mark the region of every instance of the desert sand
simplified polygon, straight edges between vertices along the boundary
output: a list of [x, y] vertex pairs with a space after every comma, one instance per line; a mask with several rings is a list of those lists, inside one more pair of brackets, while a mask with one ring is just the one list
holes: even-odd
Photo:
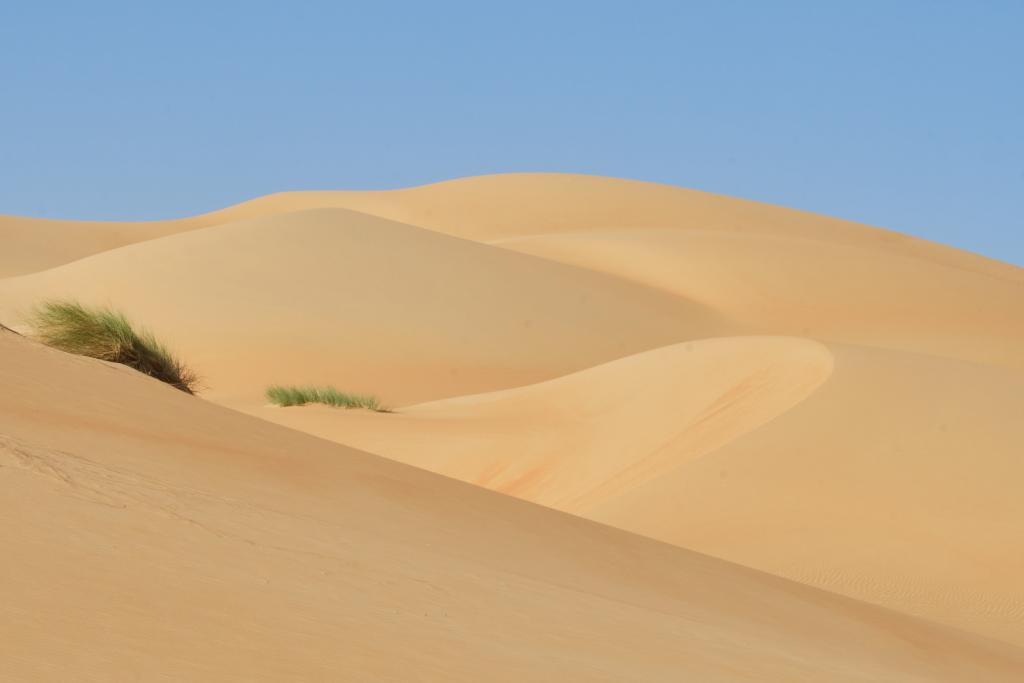
[[[896, 233], [798, 211], [660, 185], [582, 176], [527, 174], [482, 177], [387, 192], [310, 192], [273, 195], [193, 218], [142, 224], [0, 219], [0, 321], [25, 333], [24, 313], [48, 296], [116, 306], [153, 331], [202, 375], [205, 389], [195, 399], [120, 367], [57, 352], [3, 332], [0, 476], [8, 492], [4, 602], [12, 610], [3, 641], [16, 676], [26, 680], [108, 680], [127, 671], [195, 680], [308, 680], [345, 670], [372, 680], [779, 680], [1021, 680], [1024, 663], [1024, 282], [1020, 268]], [[395, 413], [268, 406], [262, 391], [272, 384], [323, 384], [378, 395]]]

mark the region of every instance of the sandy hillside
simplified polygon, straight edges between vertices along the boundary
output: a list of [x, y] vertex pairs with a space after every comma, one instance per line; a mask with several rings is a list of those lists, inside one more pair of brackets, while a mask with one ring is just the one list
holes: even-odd
[[[705, 337], [741, 329], [748, 333], [810, 336], [821, 340], [889, 347], [1024, 368], [1020, 342], [1024, 339], [1024, 271], [1016, 267], [890, 231], [805, 212], [662, 185], [597, 177], [551, 174], [516, 174], [463, 179], [403, 190], [371, 192], [296, 192], [271, 195], [197, 217], [151, 223], [97, 223], [0, 217], [0, 237], [13, 247], [0, 254], [0, 277], [32, 273], [152, 238], [259, 219], [284, 227], [307, 219], [288, 215], [312, 209], [346, 209], [613, 275], [706, 307], [731, 320], [729, 325], [700, 325]], [[329, 243], [321, 254], [305, 254], [279, 267], [278, 275], [323, 288], [312, 267], [333, 271], [336, 284], [327, 289], [364, 292], [388, 278], [420, 288], [422, 276], [443, 277], [447, 259], [400, 272], [384, 257], [353, 264], [353, 254]], [[236, 231], [237, 245], [204, 245], [208, 258], [232, 266], [235, 261], [253, 262], [269, 244], [250, 250]], [[154, 243], [146, 253], [155, 258], [189, 248], [189, 240], [171, 240]], [[345, 234], [368, 220], [338, 212], [329, 224]], [[524, 300], [558, 295], [518, 281]], [[459, 272], [445, 278], [462, 288], [474, 288]], [[115, 283], [122, 266], [116, 256], [108, 265]], [[260, 277], [272, 276], [269, 256]], [[162, 311], [146, 311], [159, 323]], [[299, 228], [295, 241], [309, 237]]]
[[[204, 399], [367, 451], [685, 548], [1024, 647], [1024, 459], [1024, 270], [893, 232], [803, 212], [665, 186], [584, 176], [526, 174], [473, 178], [389, 192], [310, 192], [272, 195], [198, 217], [129, 225], [0, 218], [0, 236], [19, 246], [0, 255], [0, 322], [22, 330], [22, 314], [43, 297], [64, 296], [116, 306], [151, 328], [192, 364], [205, 379]], [[320, 383], [378, 395], [395, 414], [267, 406], [261, 392], [270, 383]]]
[[317, 680], [353, 676], [363, 680], [676, 680], [687, 675], [703, 681], [1013, 681], [1024, 671], [1024, 651], [896, 614], [460, 483], [253, 419], [176, 391], [126, 369], [50, 350], [0, 331], [0, 366], [5, 389], [0, 399], [0, 482], [5, 490], [2, 538], [0, 656], [10, 680]]
[[706, 336], [728, 326], [718, 315], [693, 302], [614, 277], [342, 209], [316, 209], [225, 224], [125, 246], [34, 274], [0, 280], [0, 319], [15, 321], [41, 297], [72, 295], [84, 301], [113, 304], [149, 326], [199, 368], [212, 395], [260, 396], [267, 383], [334, 382], [351, 390], [376, 392], [396, 404], [481, 391], [545, 379], [679, 339]]
[[862, 599], [1018, 643], [1024, 642], [1024, 547], [1019, 542], [1024, 499], [1014, 494], [1024, 479], [1021, 373], [917, 354], [849, 346], [828, 346], [801, 338], [732, 337], [679, 344], [639, 354], [541, 384], [408, 407], [394, 415], [343, 413], [324, 407], [285, 409], [254, 404], [238, 406], [261, 417], [543, 504]]

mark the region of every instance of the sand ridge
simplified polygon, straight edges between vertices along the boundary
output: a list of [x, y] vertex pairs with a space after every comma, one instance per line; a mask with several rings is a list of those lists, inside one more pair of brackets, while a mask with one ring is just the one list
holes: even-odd
[[356, 413], [341, 415], [329, 408], [314, 406], [296, 411], [258, 405], [248, 406], [248, 413], [480, 485], [580, 515], [675, 468], [683, 459], [699, 457], [787, 411], [827, 380], [832, 368], [831, 352], [821, 344], [806, 339], [741, 337], [686, 342], [636, 354], [553, 380], [517, 388], [414, 405], [387, 416]]
[[0, 238], [21, 248], [6, 252], [0, 264], [0, 277], [35, 272], [106, 250], [174, 233], [314, 208], [345, 208], [478, 241], [498, 241], [511, 238], [565, 232], [583, 232], [637, 228], [698, 229], [824, 239], [918, 257], [983, 274], [1024, 282], [1020, 269], [1004, 263], [891, 231], [802, 211], [662, 184], [575, 174], [543, 173], [514, 173], [463, 178], [403, 189], [378, 191], [302, 191], [271, 194], [208, 213], [171, 220], [126, 222], [55, 220], [0, 215]]
[[17, 320], [39, 299], [70, 294], [87, 303], [115, 306], [146, 325], [192, 361], [211, 393], [258, 396], [269, 383], [337, 383], [349, 390], [378, 393], [388, 401], [400, 404], [535, 382], [677, 340], [729, 328], [718, 315], [697, 304], [612, 277], [342, 209], [319, 209], [248, 220], [129, 245], [35, 274], [0, 280], [0, 319]]
[[633, 230], [553, 234], [498, 242], [507, 248], [610, 274], [697, 302], [721, 314], [740, 328], [757, 333], [800, 335], [833, 342], [886, 347], [1024, 369], [1024, 282], [991, 274], [984, 275], [967, 268], [906, 254], [890, 253], [872, 246], [800, 236], [697, 230]]

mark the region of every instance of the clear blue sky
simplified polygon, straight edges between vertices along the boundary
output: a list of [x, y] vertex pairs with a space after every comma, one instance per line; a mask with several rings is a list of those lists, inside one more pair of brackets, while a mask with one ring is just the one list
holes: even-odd
[[664, 182], [796, 207], [890, 227], [1024, 265], [1024, 0], [970, 0], [630, 2], [327, 2], [135, 2], [12, 0], [0, 6], [0, 213], [83, 218], [156, 218], [195, 213], [281, 189], [390, 188], [482, 173], [537, 170], [591, 173]]

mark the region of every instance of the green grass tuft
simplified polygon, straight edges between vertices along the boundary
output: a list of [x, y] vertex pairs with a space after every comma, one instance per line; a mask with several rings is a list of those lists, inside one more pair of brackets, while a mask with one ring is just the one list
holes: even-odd
[[361, 408], [381, 412], [391, 412], [388, 408], [382, 406], [376, 397], [366, 395], [345, 393], [330, 386], [324, 387], [305, 386], [307, 387], [273, 385], [267, 388], [266, 397], [273, 403], [283, 407], [304, 405], [308, 403], [320, 403], [336, 407], [351, 409]]
[[146, 330], [136, 330], [122, 313], [104, 307], [87, 307], [70, 300], [46, 301], [36, 308], [28, 319], [36, 338], [48, 345], [67, 352], [122, 364], [169, 384], [189, 394], [196, 393], [198, 378], [195, 373], [175, 357]]

